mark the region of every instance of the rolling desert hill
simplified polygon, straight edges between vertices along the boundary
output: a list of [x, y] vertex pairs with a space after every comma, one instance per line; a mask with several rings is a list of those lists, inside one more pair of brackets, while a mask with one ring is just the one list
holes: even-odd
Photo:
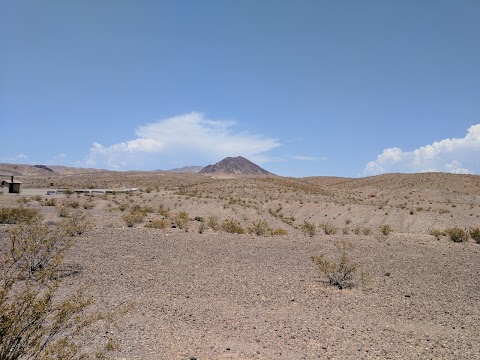
[[[0, 208], [27, 208], [39, 211], [43, 216], [43, 223], [56, 226], [66, 219], [86, 219], [89, 225], [65, 258], [66, 265], [79, 270], [77, 275], [67, 278], [60, 289], [64, 297], [76, 286], [88, 283], [97, 309], [108, 310], [132, 303], [132, 310], [118, 318], [118, 329], [112, 330], [121, 345], [114, 357], [120, 359], [310, 359], [315, 358], [334, 359], [471, 359], [480, 358], [480, 265], [480, 239], [475, 240], [474, 229], [480, 229], [480, 176], [437, 173], [413, 174], [388, 174], [365, 178], [313, 177], [304, 178], [256, 175], [207, 176], [197, 173], [151, 172], [82, 172], [66, 174], [48, 172], [43, 175], [24, 175], [29, 169], [17, 168], [22, 186], [22, 194], [0, 194]], [[349, 261], [355, 265], [354, 285], [350, 290], [333, 287], [310, 258], [321, 254], [338, 265], [342, 248]], [[68, 189], [111, 188], [139, 188], [136, 192], [90, 195], [82, 194], [46, 195], [46, 191], [57, 188]], [[0, 240], [8, 244], [8, 231], [16, 225], [0, 224]], [[453, 229], [473, 234], [454, 242], [451, 236]], [[219, 166], [222, 171], [236, 171], [236, 163]]]

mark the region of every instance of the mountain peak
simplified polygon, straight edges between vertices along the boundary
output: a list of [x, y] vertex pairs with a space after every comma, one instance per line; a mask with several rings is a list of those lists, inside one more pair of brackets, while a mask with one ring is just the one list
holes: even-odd
[[203, 168], [198, 174], [211, 175], [275, 175], [257, 165], [245, 158], [241, 156], [236, 157], [227, 157], [213, 165], [209, 165]]

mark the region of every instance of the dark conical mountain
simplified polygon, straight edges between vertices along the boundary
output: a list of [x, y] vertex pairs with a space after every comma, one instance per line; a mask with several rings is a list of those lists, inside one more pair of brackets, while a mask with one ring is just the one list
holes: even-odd
[[248, 160], [240, 156], [235, 157], [228, 157], [213, 165], [209, 165], [203, 168], [198, 174], [211, 175], [274, 175], [259, 166]]

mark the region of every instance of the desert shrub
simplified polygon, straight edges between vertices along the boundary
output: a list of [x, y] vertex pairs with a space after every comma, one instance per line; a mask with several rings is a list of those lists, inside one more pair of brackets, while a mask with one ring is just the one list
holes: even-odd
[[125, 203], [121, 203], [120, 205], [119, 203], [118, 210], [121, 210], [119, 211], [123, 212], [128, 209], [128, 205]]
[[303, 233], [308, 236], [314, 236], [316, 232], [316, 228], [315, 225], [306, 221], [300, 227]]
[[270, 229], [270, 235], [273, 236], [279, 236], [288, 235], [288, 234], [287, 230], [280, 228], [276, 228], [278, 229]]
[[237, 220], [231, 219], [226, 219], [222, 221], [221, 228], [224, 231], [228, 233], [243, 234], [244, 234], [245, 231]]
[[325, 221], [320, 224], [320, 228], [323, 230], [326, 235], [332, 235], [336, 234], [338, 230], [333, 223], [329, 221]]
[[128, 213], [123, 215], [122, 218], [128, 227], [133, 227], [136, 225], [140, 224], [145, 216], [143, 213], [139, 212], [134, 212], [132, 213]]
[[470, 237], [478, 244], [480, 244], [480, 228], [476, 227], [477, 228], [470, 228], [469, 233]]
[[170, 224], [167, 220], [163, 219], [155, 219], [157, 220], [153, 220], [145, 225], [145, 227], [149, 228], [158, 229], [163, 229], [167, 228]]
[[70, 213], [69, 209], [67, 207], [63, 206], [61, 206], [59, 212], [59, 216], [62, 217], [68, 217]]
[[85, 214], [80, 211], [75, 211], [67, 216], [63, 224], [65, 230], [68, 235], [73, 236], [81, 235], [82, 234], [92, 227], [92, 225]]
[[157, 212], [161, 215], [165, 217], [166, 218], [170, 216], [169, 210], [167, 209], [162, 205], [160, 205]]
[[323, 254], [316, 256], [312, 256], [311, 260], [316, 264], [321, 275], [326, 277], [327, 281], [332, 285], [340, 289], [347, 288], [351, 288], [355, 286], [357, 281], [356, 276], [357, 266], [352, 261], [348, 255], [348, 250], [351, 249], [351, 245], [347, 243], [337, 243], [336, 247], [339, 253], [339, 259], [336, 261], [330, 259]]
[[42, 200], [42, 196], [40, 195], [34, 195], [30, 198], [34, 201], [40, 202]]
[[342, 234], [344, 235], [348, 235], [350, 231], [348, 227], [344, 227], [343, 229], [342, 227]]
[[74, 209], [78, 208], [80, 205], [80, 203], [79, 202], [74, 200], [75, 201], [67, 201], [63, 204], [66, 206], [70, 207]]
[[217, 231], [221, 228], [219, 222], [218, 223], [218, 218], [215, 216], [210, 216], [207, 221], [207, 226], [211, 229], [215, 231]]
[[443, 234], [443, 232], [441, 230], [437, 229], [433, 229], [429, 231], [429, 234], [433, 236], [438, 240], [440, 239], [440, 238]]
[[363, 227], [362, 229], [362, 233], [367, 236], [371, 234], [371, 229], [367, 227]]
[[189, 215], [185, 212], [183, 211], [176, 214], [172, 217], [172, 219], [176, 226], [181, 229], [187, 230], [190, 220]]
[[360, 235], [362, 228], [358, 226], [353, 229], [353, 233], [356, 235]]
[[464, 230], [462, 228], [456, 227], [452, 227], [454, 228], [449, 228], [444, 231], [447, 236], [454, 242], [458, 243], [463, 242], [468, 240], [468, 233]]
[[95, 203], [92, 201], [87, 201], [83, 203], [83, 208], [87, 210], [93, 209], [95, 207]]
[[254, 234], [258, 236], [263, 236], [269, 233], [270, 229], [267, 222], [265, 220], [262, 220], [258, 221], [253, 221], [251, 227], [248, 228], [248, 232]]
[[25, 208], [21, 207], [19, 208], [0, 208], [0, 224], [10, 224], [25, 223], [34, 222], [38, 220], [42, 217], [39, 211], [35, 209]]
[[[9, 232], [9, 247], [0, 256], [0, 359], [83, 359], [104, 358], [107, 353], [116, 347], [103, 327], [111, 318], [110, 314], [102, 314], [90, 310], [94, 300], [85, 294], [85, 290], [78, 290], [60, 298], [57, 294], [62, 282], [61, 267], [65, 251], [72, 245], [72, 241], [64, 239], [64, 228], [43, 225], [38, 222], [19, 224]], [[102, 342], [101, 348], [96, 348], [92, 338]]]
[[45, 202], [41, 203], [45, 206], [55, 206], [57, 205], [57, 201], [56, 198], [49, 198], [51, 199], [47, 199]]
[[30, 199], [26, 197], [21, 197], [17, 199], [17, 203], [24, 204], [28, 204], [30, 201]]
[[392, 233], [392, 229], [390, 225], [389, 225], [384, 224], [380, 226], [380, 232], [381, 234], [386, 236], [386, 235], [390, 234], [391, 231]]

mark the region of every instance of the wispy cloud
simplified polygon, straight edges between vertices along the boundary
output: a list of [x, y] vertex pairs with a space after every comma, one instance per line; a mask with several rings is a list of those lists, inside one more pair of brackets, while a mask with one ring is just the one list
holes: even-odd
[[327, 160], [327, 158], [323, 157], [304, 156], [302, 155], [293, 155], [295, 156], [290, 156], [288, 157], [295, 160], [306, 161], [312, 161]]
[[264, 154], [280, 145], [278, 141], [267, 137], [246, 132], [234, 132], [235, 121], [226, 120], [213, 120], [205, 118], [203, 114], [193, 113], [173, 117], [142, 126], [136, 129], [134, 139], [107, 146], [94, 142], [84, 163], [88, 166], [98, 166], [115, 169], [150, 167], [161, 166], [161, 160], [183, 162], [187, 161], [191, 164], [217, 161], [227, 156], [235, 156], [240, 155], [250, 158], [261, 158]]
[[384, 149], [382, 153], [378, 155], [376, 160], [369, 162], [364, 169], [364, 175], [374, 175], [389, 172], [414, 172], [437, 171], [455, 173], [463, 173], [467, 174], [480, 173], [480, 124], [476, 124], [469, 128], [465, 137], [444, 139], [411, 151], [404, 151], [396, 147]]

